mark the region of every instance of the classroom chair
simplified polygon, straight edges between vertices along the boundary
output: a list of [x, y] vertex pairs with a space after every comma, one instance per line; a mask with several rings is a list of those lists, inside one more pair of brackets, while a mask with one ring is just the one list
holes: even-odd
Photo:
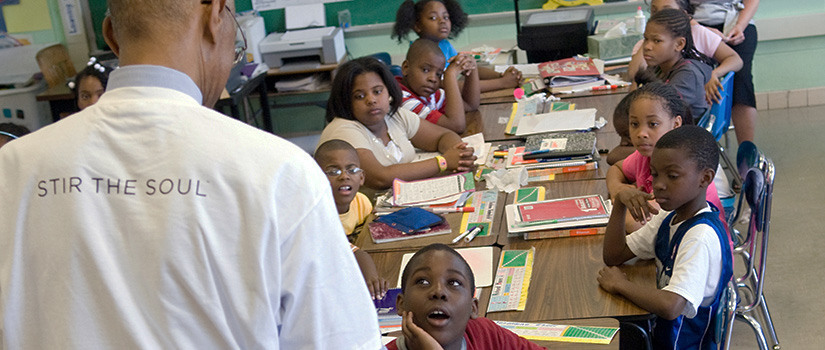
[[37, 52], [36, 59], [38, 65], [46, 81], [49, 88], [66, 83], [67, 79], [74, 77], [77, 73], [65, 46], [61, 44], [56, 44], [51, 46], [44, 48]]
[[[740, 304], [736, 308], [736, 318], [745, 321], [754, 331], [761, 350], [769, 349], [763, 326], [755, 316], [759, 314], [765, 323], [773, 344], [772, 349], [780, 349], [779, 343], [764, 294], [764, 285], [769, 234], [772, 196], [775, 173], [774, 163], [767, 157], [751, 142], [745, 141], [739, 147], [737, 155], [738, 172], [744, 181], [733, 222], [737, 221], [740, 215], [747, 215], [747, 229], [741, 232], [733, 231], [734, 255], [740, 256], [744, 264], [744, 275], [735, 276], [737, 298]], [[744, 214], [745, 202], [751, 210], [749, 214]]]
[[369, 56], [377, 59], [388, 66], [390, 70], [394, 76], [402, 76], [401, 71], [401, 67], [397, 65], [392, 65], [391, 56], [386, 52], [379, 52], [369, 55]]
[[736, 291], [736, 284], [734, 280], [731, 280], [726, 286], [720, 301], [720, 306], [715, 316], [715, 338], [720, 350], [725, 350], [729, 349], [734, 321], [736, 314], [736, 309], [738, 302]]
[[[712, 104], [703, 116], [697, 121], [697, 125], [706, 129], [714, 136], [719, 146], [723, 168], [727, 170], [726, 175], [731, 182], [731, 186], [737, 193], [741, 188], [742, 180], [737, 171], [734, 171], [735, 167], [725, 151], [727, 147], [727, 132], [731, 124], [731, 117], [733, 81], [734, 72], [730, 72], [721, 79], [722, 86], [721, 97], [719, 101]], [[734, 197], [728, 198], [721, 198], [729, 225], [732, 224], [731, 220], [733, 215]], [[725, 139], [725, 147], [719, 142], [724, 135]]]

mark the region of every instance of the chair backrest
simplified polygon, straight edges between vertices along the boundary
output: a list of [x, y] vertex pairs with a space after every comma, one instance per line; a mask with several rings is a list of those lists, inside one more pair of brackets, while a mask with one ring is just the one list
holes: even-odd
[[734, 72], [730, 72], [722, 78], [721, 82], [722, 86], [721, 97], [718, 102], [714, 102], [697, 123], [697, 125], [706, 128], [718, 142], [728, 129], [730, 125], [731, 119], [732, 98], [733, 80]]
[[743, 180], [743, 186], [740, 197], [737, 213], [737, 218], [743, 209], [742, 201], [746, 201], [751, 210], [748, 220], [748, 228], [735, 239], [735, 252], [749, 256], [744, 275], [736, 279], [737, 284], [751, 279], [752, 274], [756, 274], [755, 285], [750, 286], [754, 297], [750, 304], [745, 306], [740, 306], [740, 309], [748, 310], [756, 307], [760, 301], [764, 282], [770, 223], [772, 196], [775, 174], [775, 167], [773, 161], [767, 157], [752, 143], [746, 141], [741, 144], [737, 155], [738, 170]]
[[719, 305], [714, 316], [714, 335], [716, 343], [719, 344], [718, 349], [723, 350], [729, 349], [731, 339], [733, 324], [735, 317], [735, 313], [738, 302], [738, 297], [736, 293], [736, 284], [732, 279], [728, 284], [724, 286], [725, 289], [722, 294]]
[[74, 77], [77, 73], [66, 49], [62, 44], [57, 44], [41, 49], [36, 55], [36, 60], [45, 79], [49, 87], [53, 87], [65, 83], [68, 78]]

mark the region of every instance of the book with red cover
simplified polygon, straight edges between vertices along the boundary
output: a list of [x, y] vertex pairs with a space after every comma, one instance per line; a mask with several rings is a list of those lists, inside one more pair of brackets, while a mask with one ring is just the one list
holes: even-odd
[[394, 228], [387, 224], [373, 221], [368, 225], [371, 236], [376, 244], [423, 237], [449, 233], [452, 232], [451, 228], [447, 220], [444, 220], [443, 222], [427, 229], [411, 233], [405, 233]]
[[601, 198], [598, 194], [588, 196], [565, 198], [532, 203], [528, 203], [517, 205], [516, 209], [519, 216], [520, 225], [524, 226], [537, 225], [547, 223], [563, 222], [606, 217], [609, 215]]
[[[573, 57], [569, 58], [541, 63], [538, 66], [539, 73], [547, 86], [551, 88], [569, 85], [586, 83], [598, 80], [600, 73], [591, 58], [587, 57]], [[558, 77], [575, 77], [577, 78], [559, 80]]]

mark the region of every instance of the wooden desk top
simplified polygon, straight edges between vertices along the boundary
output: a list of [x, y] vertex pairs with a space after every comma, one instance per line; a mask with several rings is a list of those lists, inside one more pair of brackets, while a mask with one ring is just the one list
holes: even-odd
[[[472, 128], [473, 132], [482, 132], [486, 141], [500, 140], [518, 138], [518, 136], [504, 134], [505, 128], [511, 114], [513, 105], [512, 103], [482, 104], [477, 112], [471, 112], [467, 114], [468, 131]], [[594, 108], [597, 109], [596, 118], [604, 118], [607, 122], [606, 126], [596, 131], [597, 135], [603, 137], [601, 142], [597, 137], [597, 148], [611, 148], [619, 144], [619, 139], [612, 124], [612, 116], [616, 105], [624, 98], [625, 94], [607, 94], [605, 95], [599, 95], [583, 97], [577, 97], [566, 100], [576, 104], [576, 109]], [[615, 134], [615, 139], [611, 136]], [[480, 115], [473, 115], [477, 113]]]
[[[529, 184], [532, 186], [542, 186], [546, 188], [545, 197], [547, 200], [560, 198], [580, 196], [592, 194], [600, 194], [606, 200], [608, 195], [605, 179], [591, 179], [593, 180], [569, 181], [554, 181]], [[534, 242], [537, 240], [531, 240], [525, 241], [522, 234], [510, 236], [507, 231], [506, 220], [506, 215], [501, 218], [502, 223], [499, 233], [498, 244], [504, 246], [510, 244], [528, 242]], [[513, 203], [515, 192], [507, 195], [506, 203]], [[557, 238], [561, 240], [567, 238]]]
[[[390, 288], [395, 288], [400, 274], [401, 261], [404, 254], [409, 253], [415, 253], [417, 249], [402, 250], [387, 252], [371, 252], [368, 254], [372, 257], [377, 269], [378, 275], [384, 278], [389, 282]], [[492, 287], [484, 287], [481, 292], [478, 303], [479, 311], [479, 315], [486, 314]], [[497, 264], [500, 257], [501, 249], [497, 247], [493, 247], [493, 264]]]
[[[441, 243], [449, 245], [455, 248], [469, 247], [490, 246], [496, 243], [500, 230], [501, 220], [506, 193], [500, 192], [497, 200], [495, 217], [490, 235], [484, 236], [478, 236], [470, 242], [465, 242], [462, 240], [456, 243], [451, 243], [452, 240], [461, 233], [460, 228], [463, 213], [455, 213], [443, 214], [449, 223], [452, 230], [451, 233], [438, 235], [377, 244], [373, 241], [369, 231], [368, 223], [364, 225], [356, 240], [355, 245], [361, 249], [371, 253], [376, 252], [381, 252], [405, 250], [415, 250], [433, 243]], [[371, 222], [374, 217], [371, 215], [367, 222]]]
[[[622, 296], [610, 294], [600, 288], [597, 281], [598, 271], [605, 266], [602, 257], [603, 235], [538, 240], [513, 243], [506, 245], [503, 249], [511, 250], [536, 248], [533, 270], [525, 311], [494, 312], [487, 316], [502, 320], [532, 322], [543, 320], [633, 316], [650, 314]], [[651, 260], [647, 260], [620, 267], [633, 282], [655, 287], [655, 263]]]
[[60, 84], [53, 87], [47, 89], [36, 96], [36, 101], [49, 101], [70, 100], [75, 100], [74, 94], [69, 87], [64, 84]]

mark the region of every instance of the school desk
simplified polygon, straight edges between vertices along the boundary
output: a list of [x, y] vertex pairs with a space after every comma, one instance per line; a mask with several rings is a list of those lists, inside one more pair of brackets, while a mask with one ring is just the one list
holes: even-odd
[[[511, 243], [504, 246], [505, 250], [523, 250], [535, 246], [536, 250], [526, 306], [524, 311], [493, 312], [488, 314], [487, 318], [512, 321], [537, 322], [543, 320], [642, 316], [650, 314], [622, 296], [610, 294], [599, 287], [597, 280], [598, 273], [605, 265], [602, 259], [603, 235], [534, 240]], [[655, 287], [655, 266], [652, 260], [647, 260], [624, 265], [620, 267], [634, 283]]]
[[[528, 186], [543, 186], [545, 189], [545, 200], [597, 194], [601, 195], [603, 199], [607, 199], [608, 193], [605, 179], [590, 179], [592, 180], [568, 181], [554, 181], [534, 183], [528, 184]], [[502, 246], [506, 246], [510, 244], [526, 242], [534, 242], [538, 240], [523, 240], [523, 233], [511, 236], [508, 231], [506, 224], [506, 216], [503, 216], [498, 238], [497, 243]], [[507, 195], [506, 204], [510, 204], [514, 202], [515, 192]], [[569, 239], [567, 238], [552, 238], [555, 239]], [[576, 237], [570, 238], [575, 239]]]
[[[268, 100], [267, 88], [265, 82], [266, 74], [259, 74], [243, 83], [237, 88], [226, 96], [217, 101], [214, 108], [219, 111], [223, 111], [223, 107], [230, 106], [230, 116], [240, 120], [241, 117], [239, 107], [243, 102], [245, 106], [249, 103], [249, 96], [254, 92], [258, 93], [262, 116], [263, 128], [270, 133], [274, 133]], [[247, 117], [247, 123], [253, 122], [245, 107], [245, 113]]]
[[[446, 244], [454, 248], [490, 246], [496, 243], [498, 235], [500, 231], [501, 220], [506, 193], [499, 191], [496, 207], [495, 215], [489, 235], [476, 237], [469, 242], [462, 240], [456, 243], [450, 242], [461, 233], [460, 228], [463, 213], [455, 213], [443, 214], [449, 223], [452, 231], [451, 233], [437, 235], [419, 238], [415, 238], [391, 242], [381, 243], [375, 243], [370, 234], [368, 224], [364, 225], [356, 240], [355, 245], [361, 249], [370, 253], [416, 249], [426, 246], [433, 243], [441, 243]], [[367, 220], [370, 222], [374, 219], [374, 214]], [[486, 187], [477, 186], [478, 190], [482, 190]]]
[[[468, 130], [471, 126], [474, 129], [482, 132], [486, 141], [502, 140], [506, 139], [519, 138], [519, 136], [505, 134], [505, 129], [512, 112], [513, 103], [500, 103], [496, 104], [491, 104], [481, 105], [476, 115], [468, 116]], [[572, 98], [566, 101], [572, 102], [576, 104], [575, 108], [580, 109], [593, 108], [597, 109], [596, 118], [604, 118], [607, 123], [605, 126], [597, 130], [597, 147], [601, 148], [609, 149], [619, 144], [620, 139], [613, 128], [612, 123], [612, 117], [615, 107], [626, 94], [612, 94], [604, 95]]]
[[[384, 252], [373, 252], [369, 253], [375, 264], [377, 269], [378, 275], [384, 278], [389, 282], [390, 288], [395, 288], [400, 274], [400, 269], [403, 255], [409, 253], [414, 253], [419, 249], [407, 249], [398, 251]], [[492, 287], [484, 287], [479, 296], [479, 315], [486, 314]], [[493, 264], [497, 264], [500, 257], [501, 248], [493, 247]]]
[[47, 89], [36, 96], [36, 101], [48, 101], [53, 121], [56, 122], [62, 117], [77, 112], [78, 110], [75, 100], [74, 94], [66, 84], [60, 84]]

